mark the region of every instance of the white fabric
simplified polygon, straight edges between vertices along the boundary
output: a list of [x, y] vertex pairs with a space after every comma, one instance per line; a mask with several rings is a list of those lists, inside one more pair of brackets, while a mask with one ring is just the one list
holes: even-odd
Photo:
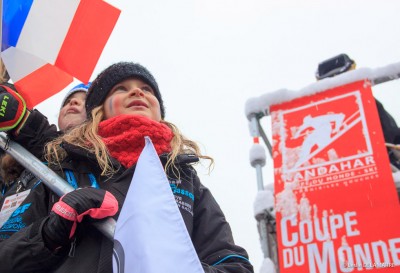
[[22, 79], [33, 72], [33, 71], [37, 70], [47, 64], [45, 61], [31, 54], [17, 48], [13, 47], [8, 47], [5, 51], [1, 52], [1, 56], [4, 63], [7, 68], [7, 70], [12, 79], [14, 83]]
[[[23, 28], [19, 37], [18, 42], [16, 47], [41, 58], [51, 64], [54, 64], [69, 30], [70, 26], [80, 2], [80, 0], [41, 0], [37, 1], [34, 1], [32, 5]], [[51, 37], [51, 42], [49, 42], [49, 37]]]
[[[204, 273], [203, 269], [197, 255], [177, 205], [161, 163], [150, 138], [146, 137], [146, 144], [139, 158], [129, 190], [116, 226], [114, 247], [113, 268], [114, 273], [158, 273], [162, 272], [185, 273]], [[117, 261], [124, 266], [117, 268]]]
[[393, 177], [395, 183], [400, 183], [400, 171], [399, 171], [392, 173]]

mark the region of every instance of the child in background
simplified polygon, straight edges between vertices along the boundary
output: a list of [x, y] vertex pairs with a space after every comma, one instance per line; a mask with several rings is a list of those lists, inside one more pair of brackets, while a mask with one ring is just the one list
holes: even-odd
[[[21, 165], [9, 154], [4, 154], [0, 159], [0, 173], [3, 179], [2, 184], [0, 184], [0, 241], [7, 239], [16, 232], [35, 221], [38, 215], [35, 211], [44, 211], [47, 216], [48, 199], [49, 193], [47, 188], [41, 185], [42, 181], [34, 176], [30, 170], [25, 168]], [[58, 126], [60, 132], [56, 131], [54, 126], [48, 126], [47, 131], [53, 131], [56, 138], [60, 133], [65, 132], [84, 122], [86, 118], [86, 110], [85, 108], [86, 94], [90, 84], [86, 85], [82, 83], [75, 86], [70, 90], [67, 93], [61, 104], [58, 120]], [[23, 209], [23, 214], [17, 212]], [[40, 142], [35, 142], [37, 147]], [[44, 150], [43, 145], [46, 143], [42, 143], [42, 150]], [[40, 132], [36, 131], [39, 136]], [[37, 151], [40, 148], [36, 147]]]

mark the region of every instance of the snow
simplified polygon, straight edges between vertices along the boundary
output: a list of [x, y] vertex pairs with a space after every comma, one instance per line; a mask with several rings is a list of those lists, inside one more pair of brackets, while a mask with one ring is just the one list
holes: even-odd
[[305, 96], [311, 95], [330, 89], [361, 80], [369, 80], [372, 85], [399, 78], [400, 76], [400, 62], [373, 69], [367, 68], [361, 68], [344, 73], [331, 78], [327, 78], [309, 85], [297, 91], [285, 89], [280, 89], [273, 92], [266, 93], [258, 97], [248, 99], [245, 104], [245, 113], [247, 118], [250, 119], [253, 115], [260, 114], [268, 115], [270, 106], [288, 101]]
[[256, 123], [253, 122], [255, 121], [249, 121], [248, 124], [248, 126], [251, 138], [252, 137], [259, 137], [259, 130], [256, 124]]
[[249, 157], [250, 159], [250, 163], [252, 167], [255, 167], [256, 165], [265, 166], [266, 160], [266, 155], [264, 147], [262, 145], [254, 143], [250, 149]]
[[266, 211], [272, 212], [272, 215], [275, 215], [274, 208], [274, 195], [273, 191], [272, 191], [268, 189], [262, 191], [258, 191], [254, 203], [254, 215], [257, 220], [259, 214], [263, 215]]
[[262, 265], [260, 269], [260, 273], [276, 273], [275, 267], [273, 261], [271, 259], [267, 258], [266, 257], [263, 261]]
[[261, 104], [259, 99], [257, 98], [251, 98], [247, 100], [245, 104], [245, 113], [248, 120], [250, 120], [253, 116], [259, 112], [262, 112], [258, 109], [262, 109], [262, 104]]

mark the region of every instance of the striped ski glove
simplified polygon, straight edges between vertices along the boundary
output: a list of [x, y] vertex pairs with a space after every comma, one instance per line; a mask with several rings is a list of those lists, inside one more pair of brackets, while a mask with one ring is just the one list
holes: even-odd
[[66, 246], [70, 241], [76, 231], [77, 223], [81, 222], [85, 219], [93, 221], [105, 218], [116, 214], [118, 210], [118, 203], [115, 197], [111, 193], [104, 190], [89, 187], [87, 188], [78, 189], [62, 196], [59, 201], [55, 203], [50, 214], [43, 227], [43, 231], [42, 233], [47, 247], [52, 250], [62, 246]]

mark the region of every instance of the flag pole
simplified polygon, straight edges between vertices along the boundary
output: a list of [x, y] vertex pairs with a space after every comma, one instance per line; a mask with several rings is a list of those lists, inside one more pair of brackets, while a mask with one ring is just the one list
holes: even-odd
[[[76, 190], [57, 174], [49, 168], [42, 162], [23, 147], [14, 141], [13, 141], [6, 136], [5, 133], [0, 133], [0, 148], [10, 155], [15, 159], [24, 167], [33, 173], [37, 178], [41, 179], [46, 186], [50, 188], [53, 192], [59, 196], [63, 195], [74, 190]], [[93, 223], [98, 230], [102, 232], [105, 236], [111, 240], [113, 240], [116, 222], [112, 217], [111, 217], [99, 222]]]
[[1, 46], [2, 44], [2, 28], [3, 14], [2, 16], [3, 12], [3, 2], [4, 1], [0, 0], [0, 19], [1, 17], [0, 24], [0, 36]]
[[2, 50], [3, 41], [2, 38], [2, 30], [3, 14], [3, 2], [4, 1], [0, 0], [0, 53]]

